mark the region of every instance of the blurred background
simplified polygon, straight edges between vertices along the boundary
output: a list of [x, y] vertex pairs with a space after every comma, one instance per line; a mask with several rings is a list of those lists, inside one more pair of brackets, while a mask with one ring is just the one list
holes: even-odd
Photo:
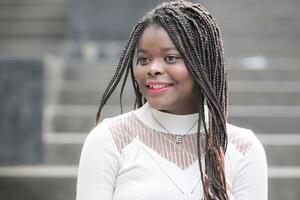
[[[114, 71], [129, 34], [133, 26], [142, 15], [162, 1], [156, 0], [0, 0], [0, 200], [75, 200], [77, 170], [81, 148], [85, 138], [95, 124], [95, 116], [101, 95]], [[263, 144], [267, 154], [269, 173], [269, 200], [298, 200], [300, 195], [300, 32], [300, 0], [203, 0], [201, 1], [216, 18], [222, 31], [229, 70], [230, 116], [229, 122], [241, 126], [252, 129]], [[114, 94], [104, 111], [106, 118], [120, 113], [118, 96]], [[133, 96], [130, 89], [126, 89], [124, 100], [125, 110], [131, 110]]]

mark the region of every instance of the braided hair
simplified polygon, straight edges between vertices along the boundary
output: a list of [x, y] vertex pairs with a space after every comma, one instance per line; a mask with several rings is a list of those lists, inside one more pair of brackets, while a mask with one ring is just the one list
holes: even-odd
[[[146, 14], [136, 25], [132, 31], [129, 39], [123, 51], [116, 71], [103, 94], [97, 114], [96, 121], [99, 124], [101, 111], [107, 101], [122, 79], [120, 97], [121, 111], [122, 109], [122, 94], [130, 73], [131, 79], [136, 98], [135, 103], [135, 108], [141, 107], [146, 101], [142, 95], [138, 85], [134, 77], [134, 57], [137, 45], [142, 34], [146, 27], [154, 24], [162, 27], [166, 31], [183, 58], [187, 68], [194, 80], [200, 92], [198, 104], [199, 112], [197, 138], [198, 157], [205, 200], [228, 200], [226, 185], [224, 166], [224, 156], [227, 145], [227, 134], [226, 130], [228, 99], [227, 94], [227, 73], [222, 39], [220, 30], [215, 20], [209, 12], [202, 6], [198, 4], [181, 0], [161, 4], [151, 11]], [[205, 120], [204, 107], [206, 103], [208, 110], [208, 125]], [[201, 128], [202, 123], [204, 131], [200, 132]]]

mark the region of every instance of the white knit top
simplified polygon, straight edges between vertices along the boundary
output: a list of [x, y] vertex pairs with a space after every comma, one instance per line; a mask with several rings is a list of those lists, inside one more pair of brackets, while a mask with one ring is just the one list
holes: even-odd
[[[196, 123], [198, 114], [182, 115], [175, 115], [158, 111], [152, 108], [147, 103], [137, 110], [108, 119], [104, 120], [90, 132], [83, 146], [79, 168], [77, 184], [77, 200], [199, 200], [203, 199], [202, 183], [198, 164], [196, 138], [197, 127]], [[239, 200], [267, 200], [267, 165], [264, 149], [252, 131], [227, 124], [228, 134], [228, 144], [225, 156], [225, 173], [230, 199]], [[180, 144], [176, 144], [176, 135], [185, 134]]]

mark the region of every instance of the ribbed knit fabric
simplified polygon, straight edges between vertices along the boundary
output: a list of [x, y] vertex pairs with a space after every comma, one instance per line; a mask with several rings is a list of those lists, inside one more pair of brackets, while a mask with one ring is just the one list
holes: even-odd
[[[77, 184], [77, 200], [201, 200], [203, 196], [202, 185], [198, 164], [196, 140], [197, 120], [198, 114], [184, 115], [175, 115], [158, 111], [152, 108], [147, 104], [137, 110], [112, 118], [103, 121], [91, 131], [86, 140], [83, 147], [80, 161]], [[267, 200], [267, 167], [264, 149], [252, 131], [227, 124], [228, 134], [228, 145], [225, 157], [225, 172], [228, 191], [231, 200]], [[182, 143], [176, 144], [176, 135], [187, 133], [183, 137]]]

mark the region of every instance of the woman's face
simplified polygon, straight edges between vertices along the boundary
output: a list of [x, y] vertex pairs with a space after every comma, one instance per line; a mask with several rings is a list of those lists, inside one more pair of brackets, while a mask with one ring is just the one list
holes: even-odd
[[194, 80], [188, 71], [186, 67], [183, 59], [179, 52], [176, 48], [166, 31], [162, 27], [155, 25], [151, 25], [145, 29], [139, 42], [137, 53], [137, 57], [138, 61], [135, 73], [135, 78], [139, 85], [141, 91], [143, 95], [147, 100], [151, 107], [165, 112], [182, 115], [185, 114], [189, 114], [197, 112], [197, 94]]

